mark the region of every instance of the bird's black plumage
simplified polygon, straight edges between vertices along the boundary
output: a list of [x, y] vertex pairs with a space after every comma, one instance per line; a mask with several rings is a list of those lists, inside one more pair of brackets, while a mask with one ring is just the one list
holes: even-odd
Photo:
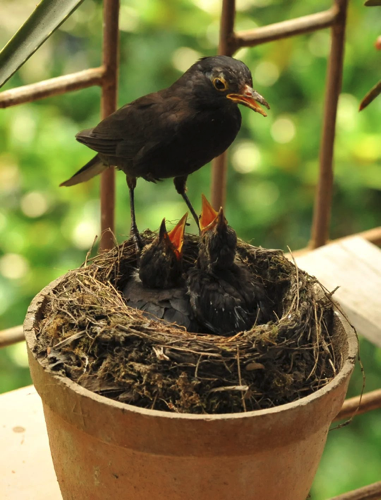
[[255, 323], [260, 324], [270, 320], [270, 302], [262, 285], [258, 283], [245, 266], [236, 259], [237, 236], [234, 230], [228, 226], [221, 207], [219, 212], [209, 226], [203, 229], [199, 246], [199, 253], [196, 266], [189, 271], [187, 283], [191, 306], [197, 321], [207, 329], [216, 334], [223, 335], [232, 335], [240, 331], [250, 329]]
[[162, 220], [158, 236], [149, 245], [145, 246], [140, 256], [139, 263], [139, 276], [144, 287], [155, 289], [165, 289], [174, 287], [178, 285], [182, 278], [182, 251], [187, 213], [180, 220], [173, 230], [168, 233], [166, 229], [165, 219]]
[[184, 198], [197, 222], [197, 217], [185, 192], [187, 176], [224, 152], [234, 140], [241, 126], [241, 115], [236, 103], [242, 104], [266, 116], [257, 101], [268, 107], [267, 103], [252, 87], [251, 73], [244, 63], [226, 56], [216, 56], [201, 59], [192, 66], [170, 87], [142, 97], [124, 106], [102, 121], [95, 128], [84, 130], [76, 135], [77, 140], [97, 152], [96, 156], [72, 177], [61, 185], [70, 186], [87, 180], [113, 165], [126, 173], [130, 192], [132, 223], [132, 231], [137, 232], [134, 215], [133, 194], [137, 178], [141, 177], [148, 181], [156, 182], [161, 179], [174, 177], [175, 187]]
[[161, 225], [159, 233], [152, 243], [143, 248], [139, 261], [139, 270], [131, 276], [123, 292], [127, 303], [131, 307], [142, 310], [147, 317], [157, 319], [162, 319], [170, 323], [175, 323], [193, 331], [197, 331], [197, 325], [193, 318], [186, 287], [182, 274], [182, 248], [186, 219], [186, 214], [169, 234], [167, 233], [164, 219]]

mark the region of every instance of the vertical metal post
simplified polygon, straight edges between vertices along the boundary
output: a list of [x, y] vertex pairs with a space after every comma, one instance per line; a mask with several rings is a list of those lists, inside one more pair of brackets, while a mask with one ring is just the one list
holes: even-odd
[[[226, 152], [213, 160], [212, 167], [211, 204], [217, 210], [225, 204], [226, 196], [227, 168], [227, 152]], [[230, 37], [232, 37], [234, 33], [235, 7], [235, 0], [223, 0], [220, 27], [219, 54], [231, 56], [233, 54], [234, 50], [229, 42]]]
[[[115, 111], [117, 106], [117, 93], [119, 42], [119, 8], [120, 4], [119, 0], [104, 0], [103, 26], [103, 64], [105, 69], [105, 73], [102, 82], [101, 114], [102, 120]], [[115, 170], [110, 168], [105, 171], [101, 176], [100, 199], [101, 197], [101, 232], [102, 236], [100, 246], [101, 251], [109, 249], [114, 246], [113, 236], [109, 231], [105, 232], [109, 228], [113, 233], [115, 229]]]
[[310, 248], [317, 248], [324, 245], [327, 242], [330, 219], [332, 198], [333, 178], [333, 159], [337, 110], [339, 95], [341, 90], [342, 80], [345, 36], [346, 14], [348, 0], [335, 0], [336, 7], [338, 8], [338, 13], [335, 24], [331, 27], [331, 50], [329, 59], [325, 99], [325, 106], [320, 155], [320, 163], [319, 178], [315, 201]]

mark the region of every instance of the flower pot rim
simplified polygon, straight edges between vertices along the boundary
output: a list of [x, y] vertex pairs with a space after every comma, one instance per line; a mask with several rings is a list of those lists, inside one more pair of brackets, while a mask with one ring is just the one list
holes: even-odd
[[262, 418], [266, 416], [286, 412], [301, 406], [307, 406], [327, 393], [329, 393], [345, 382], [352, 370], [357, 357], [358, 341], [355, 330], [344, 316], [336, 310], [334, 314], [334, 328], [344, 328], [346, 335], [348, 349], [346, 358], [340, 370], [330, 382], [320, 389], [298, 400], [271, 408], [244, 412], [216, 414], [198, 414], [169, 412], [160, 410], [148, 409], [116, 401], [91, 391], [68, 378], [50, 371], [34, 356], [33, 349], [36, 343], [36, 337], [34, 329], [34, 324], [36, 320], [36, 314], [44, 302], [46, 294], [56, 288], [62, 280], [68, 276], [70, 272], [58, 278], [42, 289], [33, 299], [28, 309], [24, 323], [24, 330], [26, 341], [35, 361], [40, 365], [41, 369], [45, 371], [59, 383], [75, 393], [82, 398], [88, 398], [119, 411], [135, 413], [137, 415], [173, 420], [174, 418], [184, 420], [201, 421], [236, 420], [246, 418]]

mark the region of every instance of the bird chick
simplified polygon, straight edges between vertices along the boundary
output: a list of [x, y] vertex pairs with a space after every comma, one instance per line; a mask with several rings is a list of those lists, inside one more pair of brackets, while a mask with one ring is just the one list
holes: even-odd
[[165, 289], [177, 286], [182, 276], [182, 251], [186, 222], [188, 214], [185, 214], [174, 228], [168, 234], [166, 229], [165, 218], [162, 222], [159, 231], [159, 235], [154, 239], [152, 243], [143, 248], [139, 261], [139, 276], [144, 287], [151, 288]]
[[166, 231], [165, 219], [162, 221], [158, 235], [151, 244], [147, 245], [143, 250], [139, 260], [139, 270], [131, 276], [123, 292], [128, 306], [143, 310], [145, 315], [151, 319], [162, 319], [169, 323], [175, 323], [193, 331], [197, 331], [197, 327], [194, 321], [187, 294], [187, 290], [182, 275], [182, 252], [187, 213], [169, 233]]
[[266, 295], [263, 285], [257, 282], [246, 267], [236, 259], [237, 239], [236, 233], [227, 223], [222, 207], [217, 214], [203, 195], [200, 223], [201, 232], [198, 256], [195, 267], [188, 272], [187, 284], [191, 307], [197, 321], [212, 333], [226, 336], [235, 334], [240, 331], [248, 330], [255, 324], [267, 322], [270, 318], [270, 302]]
[[260, 105], [270, 108], [265, 99], [253, 89], [252, 76], [247, 66], [242, 62], [227, 56], [204, 57], [195, 63], [176, 81], [170, 87], [142, 97], [122, 107], [99, 123], [96, 127], [79, 132], [76, 136], [77, 140], [97, 153], [92, 159], [61, 186], [70, 186], [89, 180], [111, 166], [115, 166], [126, 174], [130, 197], [131, 225], [131, 233], [140, 248], [142, 244], [136, 223], [134, 203], [134, 191], [137, 179], [141, 177], [147, 181], [156, 182], [162, 179], [173, 177], [176, 190], [183, 198], [198, 225], [198, 218], [186, 193], [187, 176], [197, 170], [225, 151], [234, 140], [241, 126], [241, 115], [237, 104], [241, 104], [265, 116], [267, 115]]

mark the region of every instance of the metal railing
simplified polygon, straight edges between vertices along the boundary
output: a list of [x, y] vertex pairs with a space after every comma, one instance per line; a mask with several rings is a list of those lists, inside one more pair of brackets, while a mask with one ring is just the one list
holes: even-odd
[[[316, 248], [325, 244], [328, 238], [328, 231], [330, 219], [333, 181], [333, 155], [335, 135], [335, 129], [338, 101], [341, 89], [347, 5], [348, 0], [335, 0], [331, 9], [323, 12], [270, 25], [243, 32], [234, 33], [235, 0], [223, 0], [220, 31], [219, 53], [231, 56], [241, 47], [250, 47], [269, 42], [330, 27], [332, 34], [325, 97], [325, 106], [320, 153], [320, 161], [319, 178], [316, 195], [311, 237], [310, 248]], [[226, 192], [227, 155], [225, 153], [214, 161], [212, 172], [212, 203], [216, 209], [224, 205]]]
[[[119, 0], [104, 0], [103, 25], [103, 35], [102, 66], [98, 68], [92, 68], [79, 72], [43, 81], [13, 89], [0, 93], [0, 108], [5, 108], [52, 96], [58, 95], [93, 86], [100, 86], [102, 90], [101, 99], [101, 119], [116, 111], [117, 103], [118, 56], [119, 36]], [[101, 230], [102, 238], [100, 244], [102, 250], [113, 248], [114, 244], [111, 231], [106, 231], [109, 227], [114, 233], [115, 190], [115, 169], [107, 169], [101, 176], [100, 196], [101, 200]]]
[[[310, 244], [308, 248], [316, 248], [327, 243], [331, 209], [333, 174], [333, 157], [337, 108], [341, 86], [343, 63], [346, 16], [348, 0], [334, 0], [333, 6], [326, 11], [242, 32], [234, 32], [235, 0], [223, 0], [222, 6], [219, 53], [232, 56], [240, 47], [253, 47], [257, 45], [326, 28], [331, 28], [331, 47], [328, 65], [325, 98], [325, 107], [321, 139], [319, 176], [316, 194]], [[25, 86], [0, 93], [0, 109], [93, 86], [102, 87], [101, 108], [102, 119], [115, 111], [117, 104], [118, 50], [119, 0], [104, 0], [103, 54], [101, 67], [94, 68]], [[105, 230], [109, 227], [114, 232], [115, 182], [114, 169], [108, 169], [101, 175], [101, 231], [103, 235], [101, 242], [101, 249], [111, 248], [114, 244], [111, 233]], [[335, 421], [349, 418], [354, 414], [359, 414], [381, 408], [381, 389], [345, 401]], [[226, 194], [227, 153], [214, 160], [212, 171], [212, 203], [217, 208], [224, 205]], [[360, 500], [381, 498], [381, 481], [337, 497], [331, 500]], [[24, 340], [22, 325], [0, 332], [0, 348], [4, 347]], [[374, 244], [381, 245], [381, 226], [359, 234]]]

